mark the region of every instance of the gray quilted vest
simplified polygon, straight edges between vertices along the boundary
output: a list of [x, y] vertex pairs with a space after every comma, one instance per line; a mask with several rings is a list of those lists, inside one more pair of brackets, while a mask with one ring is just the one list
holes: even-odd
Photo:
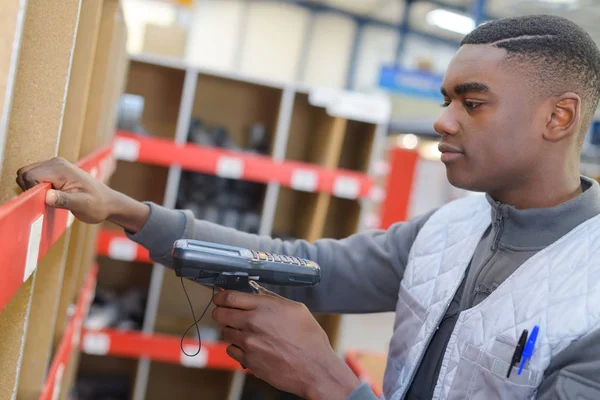
[[[600, 215], [583, 223], [556, 242], [530, 258], [486, 299], [476, 306], [461, 313], [447, 346], [433, 397], [435, 399], [534, 399], [545, 370], [554, 356], [579, 338], [600, 327]], [[431, 216], [419, 233], [411, 249], [409, 260], [399, 292], [393, 336], [391, 341], [383, 388], [383, 400], [399, 400], [404, 398], [428, 343], [442, 319], [462, 280], [480, 239], [491, 222], [490, 205], [484, 197], [478, 195], [457, 200], [443, 207]], [[506, 380], [507, 369], [522, 329], [531, 331], [534, 325], [539, 325], [540, 329], [533, 355], [520, 376], [515, 372]]]

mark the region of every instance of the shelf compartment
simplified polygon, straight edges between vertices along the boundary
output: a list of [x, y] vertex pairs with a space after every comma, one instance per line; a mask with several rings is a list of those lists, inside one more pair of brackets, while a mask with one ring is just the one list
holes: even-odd
[[[181, 278], [177, 277], [173, 271], [165, 271], [161, 288], [160, 299], [155, 322], [155, 332], [172, 335], [182, 335], [193, 322], [193, 318], [188, 300], [182, 287], [182, 283]], [[216, 338], [220, 338], [220, 332], [221, 326], [212, 320], [212, 312], [215, 307], [211, 302], [213, 289], [189, 280], [185, 279], [183, 281], [188, 295], [195, 313], [197, 319], [208, 305], [208, 309], [203, 319], [197, 323], [201, 329], [211, 329], [211, 335]], [[196, 338], [197, 333], [194, 327], [188, 331], [188, 337], [192, 338]]]
[[233, 379], [234, 373], [226, 371], [210, 369], [203, 369], [199, 370], [178, 365], [156, 362], [152, 362], [150, 366], [146, 400], [161, 400], [169, 398], [177, 399], [194, 398], [200, 398], [203, 400], [222, 400], [230, 398], [228, 395], [231, 390], [231, 383]]
[[341, 239], [345, 238], [357, 232], [358, 228], [361, 211], [361, 206], [359, 202], [355, 200], [344, 199], [332, 197], [329, 206], [323, 225], [322, 236], [326, 238]]
[[248, 131], [252, 125], [258, 123], [264, 125], [267, 133], [270, 151], [272, 146], [276, 128], [282, 94], [281, 89], [211, 75], [199, 74], [197, 83], [196, 92], [192, 114], [193, 119], [199, 119], [203, 124], [212, 128], [217, 127], [224, 127], [235, 144], [241, 148], [246, 148], [248, 143]]
[[337, 168], [350, 170], [367, 173], [368, 172], [372, 150], [375, 138], [377, 126], [372, 124], [356, 121], [348, 121], [347, 125], [340, 157]]
[[185, 71], [134, 61], [130, 64], [125, 93], [142, 96], [144, 100], [144, 107], [140, 123], [146, 131], [154, 137], [168, 138], [173, 139], [175, 135], [185, 75]]

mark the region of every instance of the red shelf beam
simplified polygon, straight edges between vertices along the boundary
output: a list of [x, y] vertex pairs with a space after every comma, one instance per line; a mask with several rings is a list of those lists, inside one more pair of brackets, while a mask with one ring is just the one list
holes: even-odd
[[163, 166], [177, 165], [185, 170], [209, 174], [232, 179], [239, 179], [266, 184], [273, 181], [296, 190], [311, 192], [325, 192], [341, 198], [356, 199], [370, 197], [373, 181], [369, 175], [344, 169], [326, 169], [313, 164], [290, 161], [277, 162], [270, 157], [240, 152], [229, 151], [218, 148], [200, 146], [192, 144], [179, 145], [170, 140], [139, 135], [118, 130], [115, 142], [115, 157], [120, 160]]
[[382, 383], [376, 381], [365, 367], [361, 361], [360, 354], [355, 351], [348, 351], [345, 356], [345, 360], [347, 364], [361, 381], [367, 383], [372, 389], [376, 396], [380, 397], [382, 393]]
[[[195, 357], [189, 357], [182, 352], [180, 346], [181, 337], [159, 334], [146, 334], [136, 331], [121, 331], [113, 329], [96, 330], [84, 330], [81, 343], [81, 348], [84, 353], [96, 355], [107, 355], [132, 358], [136, 359], [143, 358], [148, 358], [155, 361], [182, 365], [188, 367], [205, 368], [234, 371], [243, 371], [239, 363], [229, 357], [226, 353], [227, 345], [223, 343], [203, 341], [201, 351]], [[195, 354], [198, 348], [198, 340], [185, 339], [183, 345], [187, 354]]]
[[151, 263], [151, 261], [148, 250], [127, 238], [123, 232], [111, 230], [103, 230], [99, 232], [97, 239], [97, 256], [108, 257], [115, 260], [132, 261], [147, 263]]
[[[87, 315], [95, 292], [96, 282], [98, 267], [94, 264], [90, 269], [81, 290], [76, 306], [75, 312], [69, 323], [61, 340], [50, 367], [40, 398], [40, 400], [49, 400], [58, 398], [61, 390], [61, 386], [64, 374], [68, 367], [74, 349], [78, 348], [81, 336], [82, 326], [84, 319]], [[66, 391], [70, 388], [62, 388]]]
[[[71, 224], [74, 219], [73, 215], [65, 210], [54, 209], [45, 205], [45, 197], [48, 190], [51, 186], [47, 183], [42, 183], [0, 206], [0, 260], [11, 260], [0, 264], [0, 310], [1, 312], [17, 290], [31, 275], [37, 267], [38, 262]], [[112, 157], [112, 146], [108, 146], [77, 162], [77, 166], [94, 176], [105, 181], [111, 175], [114, 168], [114, 161]]]

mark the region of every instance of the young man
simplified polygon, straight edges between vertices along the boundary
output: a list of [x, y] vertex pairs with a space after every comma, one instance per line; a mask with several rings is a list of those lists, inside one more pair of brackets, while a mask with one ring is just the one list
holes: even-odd
[[[18, 182], [24, 189], [47, 180], [57, 189], [48, 192], [47, 203], [69, 209], [80, 219], [93, 224], [108, 219], [124, 227], [131, 238], [149, 249], [154, 260], [169, 267], [171, 245], [177, 238], [192, 238], [313, 259], [322, 266], [322, 283], [315, 288], [280, 290], [283, 297], [263, 289], [259, 295], [223, 291], [215, 297], [214, 319], [224, 325], [223, 339], [232, 344], [227, 352], [274, 386], [312, 400], [375, 399], [373, 392], [359, 381], [331, 349], [324, 333], [308, 311], [355, 313], [397, 311], [384, 384], [385, 399], [486, 399], [565, 398], [600, 399], [600, 260], [600, 188], [596, 182], [579, 175], [579, 157], [583, 139], [600, 98], [600, 51], [586, 32], [565, 19], [547, 15], [498, 20], [481, 26], [464, 39], [445, 76], [442, 89], [446, 109], [434, 127], [441, 136], [440, 148], [450, 182], [458, 187], [487, 194], [462, 199], [409, 222], [394, 225], [388, 231], [364, 232], [339, 241], [323, 239], [313, 244], [303, 241], [287, 242], [243, 233], [194, 219], [190, 212], [167, 210], [156, 205], [140, 203], [107, 188], [64, 161], [55, 159], [19, 170]], [[507, 376], [521, 333], [538, 325], [540, 332], [520, 375], [515, 367]]]

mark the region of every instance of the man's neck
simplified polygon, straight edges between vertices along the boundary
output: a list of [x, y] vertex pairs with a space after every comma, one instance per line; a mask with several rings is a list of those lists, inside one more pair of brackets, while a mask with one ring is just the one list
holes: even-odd
[[[572, 199], [583, 192], [580, 177], [578, 173], [577, 176], [563, 176], [555, 175], [555, 178], [549, 179], [539, 179], [518, 187], [501, 190], [489, 193], [492, 198], [501, 203], [511, 205], [518, 209], [547, 208], [556, 206]], [[553, 176], [549, 174], [546, 176]]]

